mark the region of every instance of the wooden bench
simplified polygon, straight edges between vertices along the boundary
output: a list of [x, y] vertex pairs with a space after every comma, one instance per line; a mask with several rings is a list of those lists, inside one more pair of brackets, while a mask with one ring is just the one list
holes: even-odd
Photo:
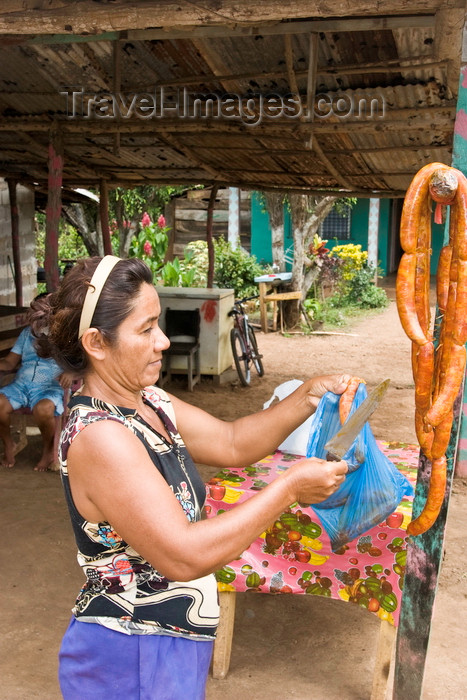
[[0, 331], [0, 356], [5, 356], [11, 349], [14, 345], [18, 337], [25, 326], [9, 329]]
[[278, 307], [279, 305], [281, 331], [283, 334], [284, 330], [283, 313], [282, 302], [287, 301], [296, 301], [300, 304], [302, 295], [300, 291], [276, 292], [265, 293], [265, 285], [260, 285], [260, 305], [261, 325], [262, 331], [266, 333], [268, 332], [267, 314], [267, 303], [273, 303], [272, 328], [273, 332], [277, 330], [277, 315]]

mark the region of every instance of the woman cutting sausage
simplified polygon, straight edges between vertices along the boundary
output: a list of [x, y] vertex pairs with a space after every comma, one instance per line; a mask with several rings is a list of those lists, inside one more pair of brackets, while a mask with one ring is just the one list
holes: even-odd
[[303, 458], [251, 499], [212, 519], [202, 518], [205, 488], [193, 462], [224, 468], [255, 462], [271, 452], [314, 411], [321, 396], [329, 390], [339, 394], [346, 390], [349, 375], [310, 378], [285, 400], [254, 415], [227, 423], [156, 388], [163, 353], [170, 343], [159, 326], [160, 305], [149, 268], [138, 259], [121, 260], [108, 256], [81, 261], [65, 276], [58, 291], [50, 297], [49, 335], [41, 339], [43, 354], [51, 353], [61, 367], [84, 380], [80, 393], [71, 399], [69, 419], [61, 441], [61, 472], [67, 502], [86, 582], [79, 594], [60, 651], [60, 684], [64, 700], [202, 700], [219, 616], [214, 572], [235, 558], [291, 504], [297, 501], [313, 503], [326, 499], [345, 480], [346, 463]]

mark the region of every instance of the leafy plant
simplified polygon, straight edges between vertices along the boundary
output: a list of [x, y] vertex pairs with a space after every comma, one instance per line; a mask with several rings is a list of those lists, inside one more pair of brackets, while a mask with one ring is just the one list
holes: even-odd
[[342, 268], [341, 273], [343, 280], [350, 280], [357, 271], [361, 269], [367, 262], [368, 255], [367, 251], [362, 251], [360, 244], [347, 244], [343, 245], [338, 245], [333, 248], [331, 252], [331, 256], [339, 258], [342, 262]]
[[136, 257], [141, 259], [151, 268], [155, 281], [163, 265], [168, 246], [168, 237], [167, 233], [170, 229], [166, 225], [165, 217], [161, 214], [158, 218], [157, 222], [153, 222], [146, 211], [141, 220], [141, 224], [140, 229], [137, 235], [133, 237], [130, 248], [130, 257]]
[[264, 270], [254, 257], [241, 248], [232, 248], [231, 244], [223, 238], [219, 238], [214, 242], [215, 256], [215, 262], [214, 277], [216, 285], [221, 288], [234, 288], [236, 298], [258, 294], [258, 287], [254, 280], [255, 277], [263, 274]]
[[196, 286], [195, 281], [196, 268], [190, 265], [193, 254], [186, 250], [185, 255], [185, 259], [182, 261], [176, 256], [173, 261], [168, 262], [160, 269], [160, 279], [163, 285], [163, 286], [174, 287], [191, 287]]
[[346, 281], [344, 292], [340, 295], [343, 305], [351, 305], [362, 308], [381, 308], [386, 306], [388, 302], [388, 298], [385, 290], [375, 285], [375, 269], [367, 264], [355, 271], [352, 277]]
[[[77, 231], [68, 223], [61, 219], [59, 225], [58, 250], [58, 257], [59, 261], [70, 260], [75, 260], [89, 255]], [[38, 265], [43, 267], [45, 254], [45, 232], [46, 228], [45, 217], [45, 213], [37, 212], [35, 217], [36, 229], [36, 235], [35, 239], [36, 245], [36, 249], [35, 254]]]
[[347, 318], [344, 309], [334, 306], [334, 297], [330, 297], [326, 299], [319, 300], [315, 298], [309, 298], [305, 299], [304, 304], [305, 309], [312, 321], [319, 324], [325, 324], [331, 326], [342, 326], [346, 324]]

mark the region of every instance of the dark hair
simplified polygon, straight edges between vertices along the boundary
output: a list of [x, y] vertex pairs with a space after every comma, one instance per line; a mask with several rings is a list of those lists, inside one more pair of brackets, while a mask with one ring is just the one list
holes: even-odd
[[[31, 323], [39, 355], [43, 357], [53, 357], [63, 370], [74, 373], [78, 377], [83, 375], [88, 366], [88, 359], [78, 335], [82, 308], [91, 278], [101, 259], [100, 256], [79, 260], [63, 278], [57, 291], [47, 297], [48, 313], [45, 318], [43, 312], [39, 323], [35, 323], [33, 313]], [[139, 294], [142, 284], [153, 284], [151, 271], [144, 262], [136, 258], [131, 258], [119, 261], [111, 271], [100, 294], [92, 319], [92, 327], [99, 329], [109, 346], [115, 342], [119, 326], [134, 308], [135, 297]], [[44, 330], [44, 325], [48, 326], [48, 330]]]

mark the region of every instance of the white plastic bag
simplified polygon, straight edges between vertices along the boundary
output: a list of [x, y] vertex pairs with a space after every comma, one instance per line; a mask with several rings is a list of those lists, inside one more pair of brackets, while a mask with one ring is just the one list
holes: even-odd
[[[311, 415], [308, 419], [295, 430], [279, 445], [278, 449], [284, 452], [300, 456], [305, 456], [306, 454], [312, 417]], [[298, 388], [304, 382], [294, 379], [283, 383], [275, 388], [274, 392], [271, 398], [263, 404], [263, 409], [267, 409], [276, 398], [282, 400]]]

